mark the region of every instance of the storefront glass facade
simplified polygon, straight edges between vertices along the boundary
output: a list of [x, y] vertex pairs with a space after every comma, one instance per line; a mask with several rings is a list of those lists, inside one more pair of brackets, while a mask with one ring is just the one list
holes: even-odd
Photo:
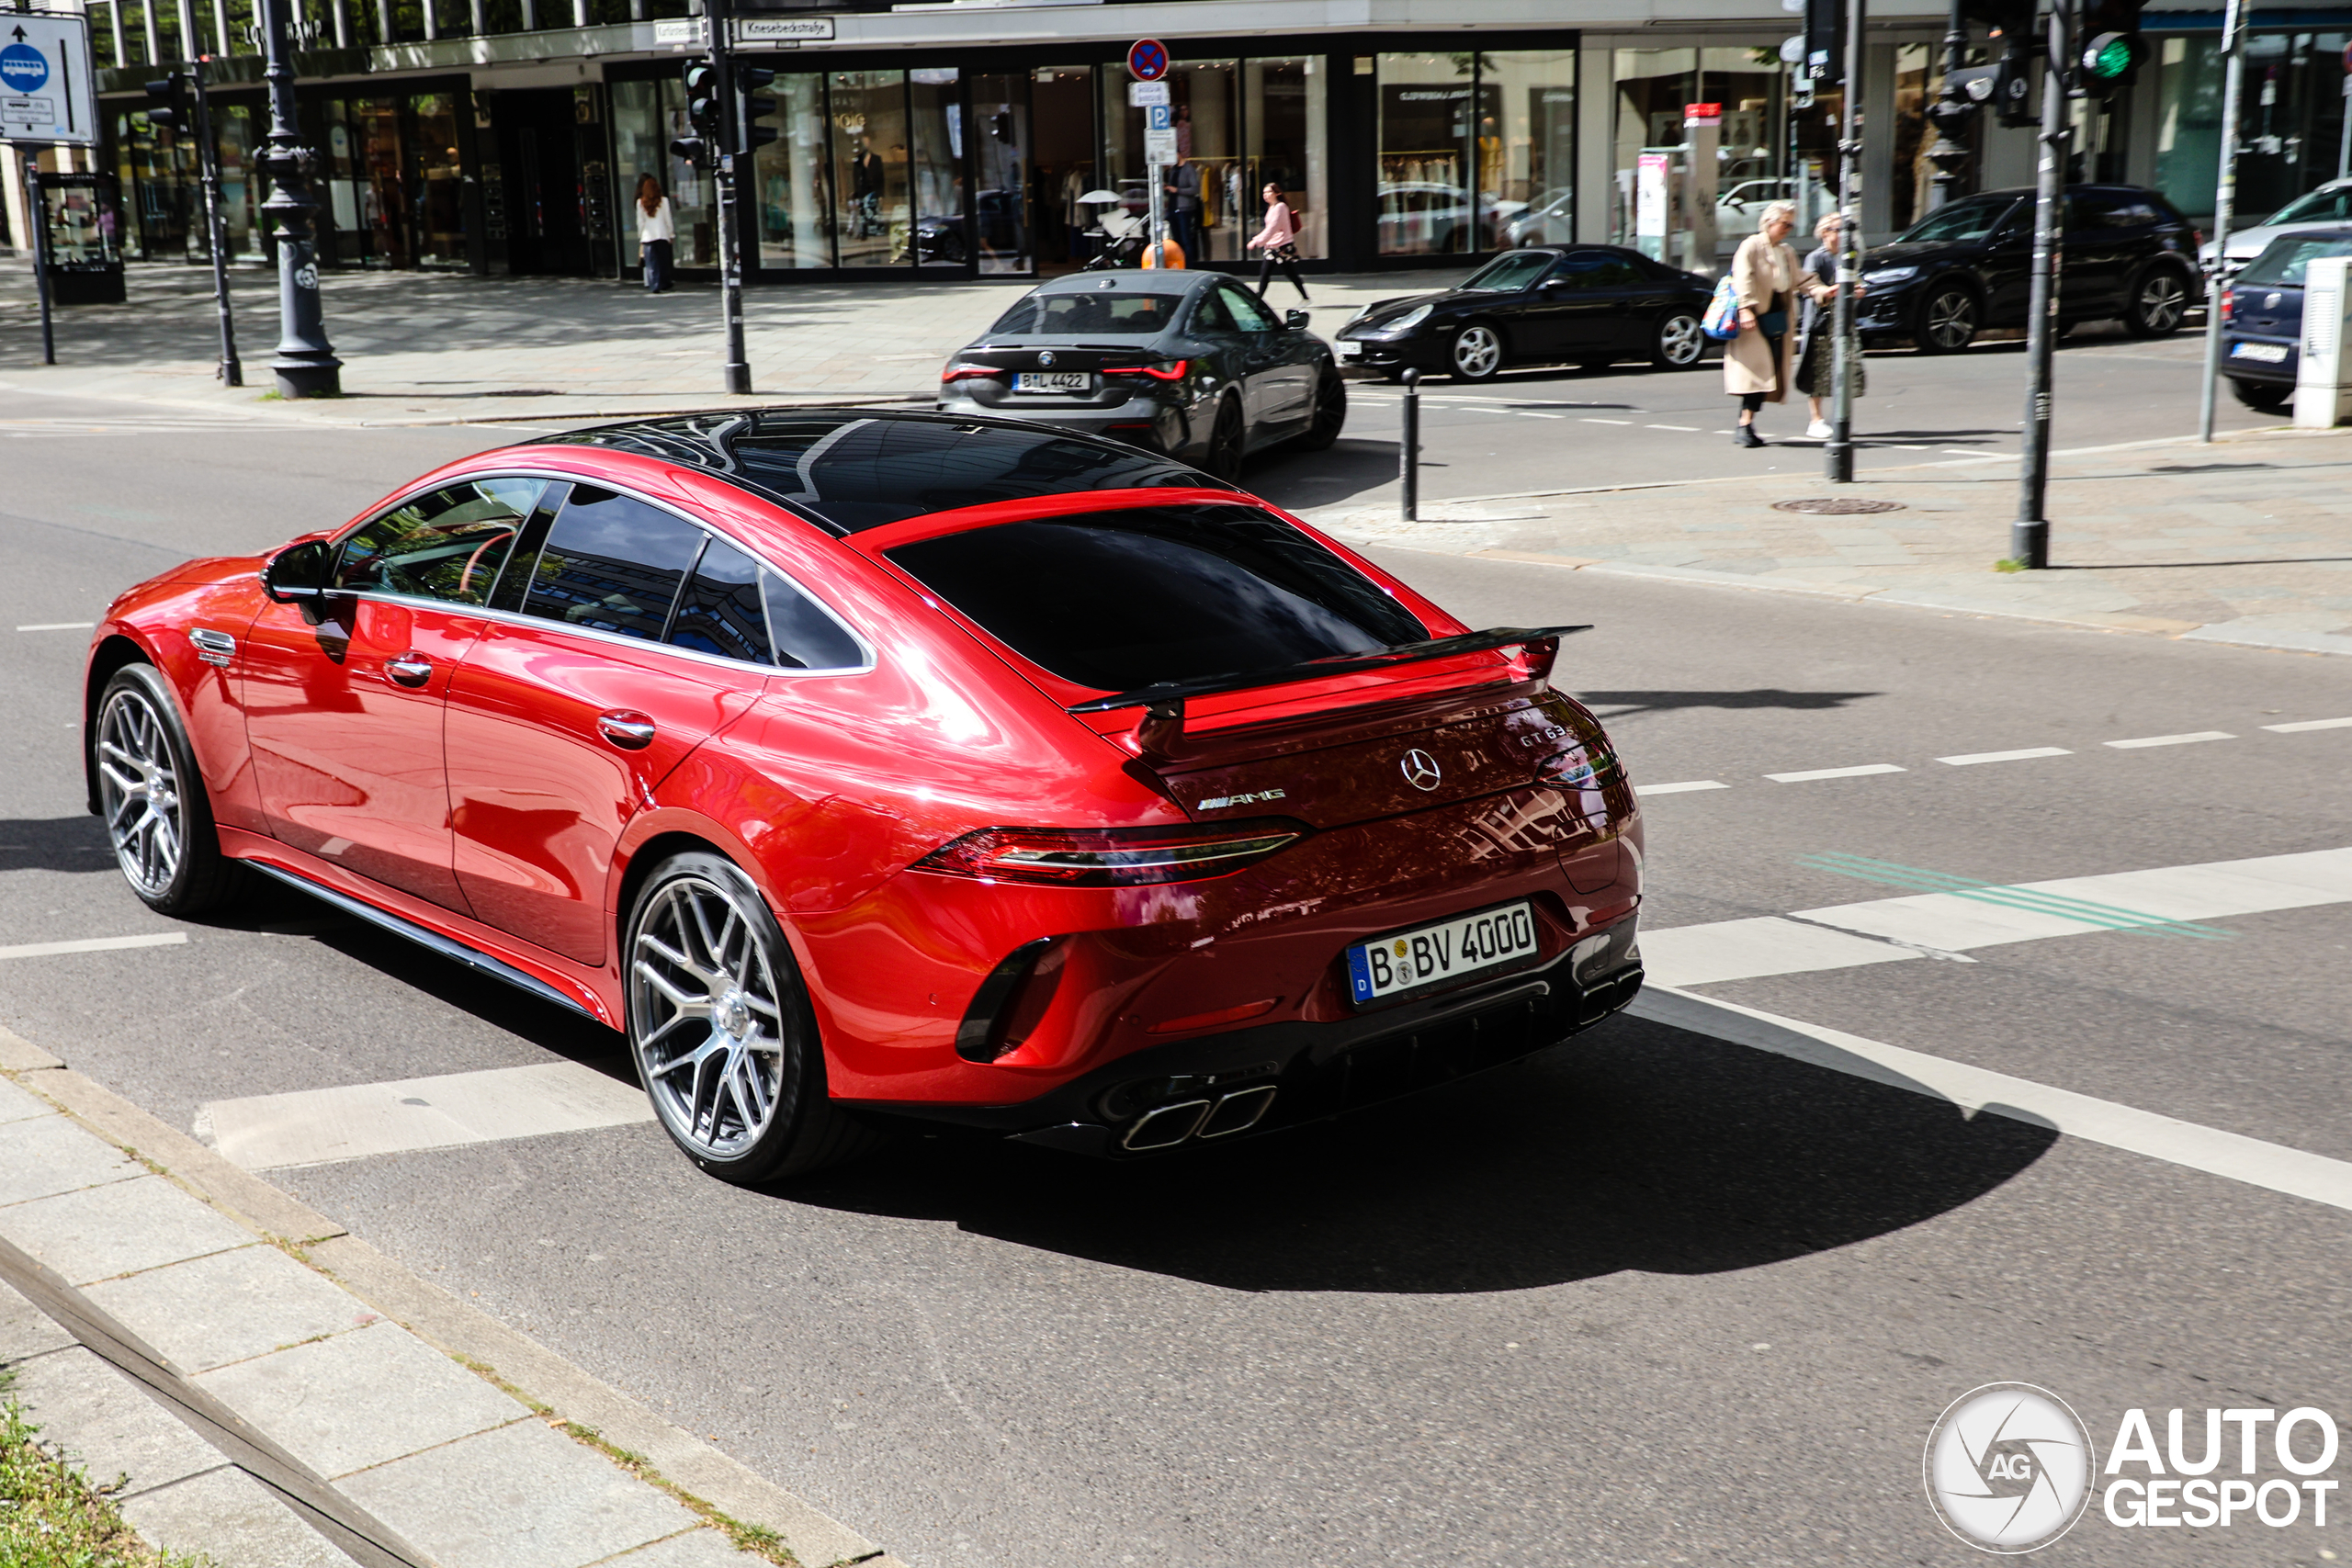
[[[2346, 162], [2343, 51], [2352, 34], [2342, 28], [2331, 31], [2256, 31], [2248, 36], [2239, 133], [2242, 146], [2236, 196], [2242, 223], [2254, 223], [2324, 183], [2343, 176]], [[2142, 74], [2156, 76], [2153, 107], [2154, 147], [2153, 184], [2192, 218], [2209, 217], [2213, 209], [2221, 130], [2223, 72], [2217, 34], [2196, 34], [2158, 39], [2154, 72]]]

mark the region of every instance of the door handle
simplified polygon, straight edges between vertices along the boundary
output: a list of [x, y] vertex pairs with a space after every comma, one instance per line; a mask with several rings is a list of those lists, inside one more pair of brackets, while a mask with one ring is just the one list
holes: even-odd
[[607, 742], [621, 750], [640, 750], [650, 745], [657, 734], [657, 727], [648, 716], [633, 710], [610, 710], [599, 715], [596, 722], [599, 732]]
[[389, 678], [398, 684], [411, 688], [423, 687], [430, 679], [434, 669], [431, 661], [419, 654], [409, 652], [386, 660], [384, 668]]

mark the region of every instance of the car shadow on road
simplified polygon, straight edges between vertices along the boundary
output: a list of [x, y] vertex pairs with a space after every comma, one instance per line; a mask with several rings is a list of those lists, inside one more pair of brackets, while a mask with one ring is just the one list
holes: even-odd
[[1611, 721], [1642, 713], [1684, 708], [1760, 709], [1772, 708], [1803, 711], [1822, 711], [1841, 708], [1854, 702], [1884, 694], [1877, 692], [1798, 692], [1774, 688], [1758, 688], [1741, 691], [1575, 691], [1573, 696]]
[[1953, 1104], [1651, 1022], [1623, 1018], [1525, 1063], [1332, 1123], [1153, 1160], [1102, 1164], [1009, 1144], [923, 1139], [776, 1192], [775, 1201], [939, 1223], [1040, 1250], [1238, 1291], [1462, 1293], [1526, 1289], [1627, 1271], [1702, 1274], [1767, 1266], [1897, 1232], [1966, 1205], [2035, 1163], [2057, 1134], [1996, 1115], [1968, 1116]]

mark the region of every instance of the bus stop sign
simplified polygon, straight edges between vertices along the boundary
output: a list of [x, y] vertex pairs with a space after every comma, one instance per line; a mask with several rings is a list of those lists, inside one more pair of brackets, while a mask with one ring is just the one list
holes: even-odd
[[1160, 80], [1169, 70], [1170, 59], [1166, 46], [1158, 39], [1147, 39], [1134, 42], [1127, 54], [1126, 62], [1131, 74], [1137, 80], [1148, 82]]
[[92, 66], [86, 19], [80, 14], [0, 12], [0, 141], [92, 145], [97, 138]]

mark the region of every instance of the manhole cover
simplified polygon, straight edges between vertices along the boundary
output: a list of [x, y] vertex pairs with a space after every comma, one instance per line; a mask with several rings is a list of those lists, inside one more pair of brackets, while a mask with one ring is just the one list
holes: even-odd
[[1889, 501], [1855, 498], [1806, 498], [1771, 503], [1774, 510], [1818, 515], [1854, 515], [1878, 513], [1905, 509], [1904, 504]]

